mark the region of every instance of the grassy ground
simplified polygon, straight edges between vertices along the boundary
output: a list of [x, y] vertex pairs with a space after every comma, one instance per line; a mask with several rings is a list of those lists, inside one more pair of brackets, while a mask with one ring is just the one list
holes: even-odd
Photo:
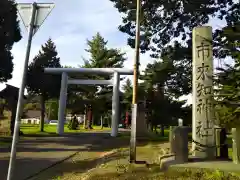
[[[23, 138], [35, 136], [55, 136], [57, 135], [56, 133], [57, 127], [58, 126], [54, 125], [45, 124], [44, 128], [44, 132], [40, 132], [39, 129], [39, 125], [34, 125], [22, 124], [20, 129], [24, 132], [25, 137], [21, 137]], [[104, 128], [102, 130], [100, 126], [93, 126], [93, 130], [87, 130], [80, 126], [80, 129], [76, 130], [69, 130], [66, 124], [64, 127], [64, 132], [68, 133], [89, 132], [94, 132], [106, 130], [110, 130], [110, 128]], [[164, 135], [166, 136], [162, 137], [159, 135], [150, 135], [149, 137], [145, 137], [145, 140], [147, 140], [151, 139], [151, 142], [156, 141], [156, 142], [163, 141], [163, 140], [168, 141], [169, 131], [167, 128], [164, 133]], [[10, 146], [11, 144], [11, 137], [0, 137], [0, 146], [3, 147]], [[229, 157], [231, 160], [232, 156], [232, 141], [230, 136], [227, 141], [229, 145]], [[125, 133], [118, 135], [121, 136], [121, 139], [128, 139], [130, 138], [130, 134], [128, 133]], [[189, 141], [191, 141], [191, 134], [189, 134]], [[160, 133], [159, 129], [158, 132], [159, 133]]]
[[155, 167], [156, 168], [149, 168], [139, 167], [127, 166], [129, 167], [124, 167], [122, 171], [115, 172], [111, 172], [106, 174], [96, 173], [94, 173], [84, 179], [87, 180], [133, 180], [137, 179], [146, 180], [161, 180], [159, 179], [168, 180], [219, 180], [223, 179], [234, 180], [239, 180], [240, 178], [239, 176], [228, 173], [225, 173], [220, 171], [216, 171], [185, 169], [171, 169], [165, 172], [161, 172], [160, 173], [159, 168]]
[[[74, 179], [78, 180], [85, 176], [85, 173], [92, 169], [94, 169], [102, 164], [102, 163], [109, 162], [115, 163], [117, 161], [121, 170], [121, 166], [119, 163], [123, 162], [123, 165], [127, 163], [128, 165], [129, 146], [130, 138], [129, 133], [124, 133], [124, 135], [117, 137], [113, 139], [112, 138], [106, 139], [102, 141], [100, 149], [95, 149], [94, 152], [88, 151], [93, 153], [85, 159], [84, 152], [80, 151], [77, 155], [66, 161], [44, 172], [33, 180], [39, 180], [45, 179], [47, 180], [54, 179], [74, 180]], [[167, 139], [158, 137], [160, 136], [154, 138], [153, 139], [154, 135], [148, 137], [148, 139], [141, 139], [141, 141], [138, 141], [137, 148], [137, 153], [141, 155], [141, 159], [138, 155], [138, 160], [152, 162], [150, 163], [155, 163], [156, 159], [154, 158], [157, 157], [160, 152], [160, 147], [163, 147], [163, 142]], [[119, 152], [114, 157], [101, 159], [98, 154], [101, 154], [110, 152], [117, 150]], [[103, 152], [104, 148], [107, 151]], [[115, 170], [115, 165], [114, 168]]]
[[[21, 131], [25, 134], [31, 135], [32, 134], [42, 134], [40, 135], [49, 134], [56, 134], [57, 126], [58, 125], [53, 125], [45, 124], [44, 127], [44, 132], [40, 132], [39, 127], [39, 125], [34, 125], [22, 124], [20, 128]], [[100, 126], [93, 126], [93, 129], [91, 130], [87, 130], [82, 127], [84, 126], [79, 126], [81, 127], [77, 130], [69, 130], [69, 129], [66, 124], [64, 127], [64, 132], [69, 133], [85, 132], [94, 131], [94, 132], [99, 131], [110, 130], [110, 128], [104, 128], [102, 130]]]
[[[49, 135], [53, 136], [57, 135], [56, 133], [57, 127], [58, 126], [54, 125], [45, 124], [44, 128], [44, 132], [40, 132], [39, 129], [39, 125], [34, 125], [22, 124], [20, 128], [26, 136], [49, 136]], [[93, 126], [93, 130], [89, 130], [83, 129], [83, 126], [81, 125], [79, 130], [69, 130], [66, 124], [64, 127], [64, 132], [69, 133], [88, 132], [94, 132], [106, 130], [110, 130], [110, 128], [105, 128], [105, 126], [102, 130], [100, 126]], [[169, 133], [169, 129], [165, 129], [164, 133], [164, 137], [162, 137], [159, 135], [153, 135], [150, 137], [146, 137], [146, 139], [151, 139], [151, 141], [162, 141], [163, 139], [167, 141], [168, 139]], [[11, 142], [11, 138], [9, 137], [0, 137], [0, 146], [9, 146]], [[231, 147], [232, 141], [230, 136], [227, 141], [230, 146], [229, 151], [229, 157], [232, 158], [232, 149]], [[125, 139], [129, 139], [129, 133], [125, 133], [120, 135], [122, 139], [125, 138]], [[191, 142], [191, 134], [189, 134], [189, 139]], [[160, 131], [158, 128], [158, 133], [160, 133]]]
[[[151, 139], [151, 143], [144, 145], [138, 144], [137, 149], [137, 160], [140, 162], [137, 164], [129, 164], [129, 152], [127, 147], [118, 149], [118, 153], [112, 157], [99, 160], [96, 156], [95, 152], [91, 159], [84, 161], [81, 153], [80, 153], [68, 160], [43, 173], [33, 180], [39, 180], [44, 179], [48, 180], [52, 179], [57, 180], [121, 180], [134, 180], [138, 179], [151, 180], [157, 180], [161, 179], [165, 180], [181, 180], [185, 179], [192, 180], [218, 180], [223, 179], [236, 180], [240, 179], [238, 176], [228, 173], [224, 173], [219, 171], [215, 171], [187, 169], [171, 169], [166, 172], [160, 171], [159, 162], [160, 164], [158, 156], [162, 155], [162, 151], [160, 149], [169, 147], [166, 143], [164, 143], [159, 140], [159, 142], [155, 141], [156, 137], [155, 139]], [[124, 136], [125, 139], [120, 139], [123, 137], [118, 137], [119, 139], [114, 141], [117, 143], [119, 141], [130, 140]], [[112, 145], [115, 142], [111, 142]]]
[[[55, 125], [44, 124], [44, 132], [40, 132], [39, 127], [39, 125], [34, 125], [22, 124], [20, 128], [20, 129], [24, 134], [25, 135], [20, 138], [24, 138], [38, 136], [57, 136], [56, 132], [57, 128], [57, 126]], [[110, 128], [103, 128], [102, 130], [100, 126], [93, 126], [93, 129], [91, 130], [87, 130], [82, 128], [84, 127], [80, 126], [80, 129], [76, 130], [69, 130], [66, 124], [64, 127], [64, 132], [68, 133], [89, 132], [94, 132], [101, 131], [110, 130]], [[8, 146], [11, 144], [11, 140], [12, 140], [11, 136], [0, 136], [0, 147], [3, 147]]]
[[159, 179], [168, 180], [219, 180], [223, 179], [234, 180], [240, 180], [240, 177], [236, 175], [229, 173], [218, 171], [203, 170], [183, 169], [171, 169], [165, 172], [161, 172], [158, 167], [153, 168], [139, 167], [128, 165], [130, 166], [123, 167], [119, 170], [114, 172], [109, 172], [105, 174], [103, 173], [93, 173], [89, 176], [84, 179], [87, 180], [134, 180], [138, 179], [145, 180], [161, 180]]
[[127, 180], [125, 179], [132, 180], [138, 179], [151, 180], [158, 180], [162, 179], [167, 180], [181, 180], [185, 179], [192, 180], [218, 180], [223, 179], [236, 180], [240, 180], [240, 176], [230, 173], [223, 172], [216, 170], [211, 170], [181, 169], [171, 169], [165, 172], [161, 172], [159, 166], [159, 161], [158, 156], [160, 156], [163, 151], [158, 151], [162, 148], [167, 145], [162, 143], [155, 144], [152, 143], [145, 146], [138, 146], [137, 151], [137, 160], [143, 160], [148, 162], [146, 164], [142, 163], [137, 164], [133, 165], [134, 164], [129, 164], [128, 158], [129, 154], [125, 152], [124, 154], [123, 149], [120, 157], [116, 157], [109, 160], [103, 163], [99, 163], [96, 167], [90, 170], [85, 173], [78, 173], [77, 171], [71, 176], [67, 176], [57, 177], [57, 179], [62, 180], [73, 180], [77, 179], [92, 180]]
[[[143, 163], [135, 165], [129, 164], [128, 158], [129, 156], [128, 147], [130, 135], [129, 133], [123, 133], [111, 142], [107, 140], [102, 146], [111, 146], [114, 150], [114, 144], [118, 145], [117, 147], [122, 147], [118, 149], [120, 153], [116, 156], [109, 159], [99, 160], [99, 152], [91, 152], [85, 158], [82, 152], [68, 160], [44, 172], [33, 180], [41, 180], [43, 179], [48, 180], [52, 179], [61, 180], [77, 180], [81, 179], [90, 180], [123, 180], [148, 179], [154, 180], [160, 179], [175, 180], [182, 179], [197, 180], [213, 179], [211, 180], [226, 179], [231, 179], [236, 180], [240, 178], [227, 173], [216, 171], [210, 171], [182, 169], [172, 169], [166, 172], [159, 172], [159, 157], [163, 152], [159, 149], [169, 148], [164, 142], [168, 140], [169, 130], [165, 130], [165, 137], [153, 134], [138, 141], [137, 154], [137, 160], [147, 161], [147, 164]], [[45, 125], [45, 132], [39, 132], [39, 128], [38, 125], [34, 126], [24, 125], [20, 127], [24, 134], [31, 136], [36, 135], [45, 136], [43, 135], [55, 134], [56, 130], [56, 126], [52, 125]], [[90, 131], [83, 129], [72, 131], [65, 126], [65, 132], [72, 133]], [[101, 131], [100, 127], [95, 126], [93, 131]], [[123, 147], [119, 146], [122, 142], [126, 142]], [[107, 127], [103, 130], [109, 130]]]

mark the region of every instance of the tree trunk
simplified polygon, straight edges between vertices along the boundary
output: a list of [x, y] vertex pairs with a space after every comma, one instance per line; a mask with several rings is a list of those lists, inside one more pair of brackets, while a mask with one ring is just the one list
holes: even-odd
[[101, 129], [103, 129], [103, 118], [102, 115], [100, 121], [101, 119]]
[[164, 137], [164, 125], [161, 125], [161, 136]]
[[126, 128], [129, 128], [129, 115], [128, 111], [126, 111], [125, 116], [125, 122], [124, 123]]
[[11, 108], [11, 115], [10, 128], [11, 134], [12, 136], [14, 132], [15, 122], [16, 115], [17, 103], [11, 102], [11, 106], [10, 104]]
[[153, 117], [151, 116], [149, 116], [148, 119], [147, 123], [148, 121], [148, 130], [152, 132], [154, 132], [154, 126]]
[[52, 113], [51, 109], [52, 103], [53, 102], [50, 102], [48, 113], [48, 120], [50, 120], [52, 116], [51, 117]]
[[83, 127], [83, 129], [86, 129], [86, 124], [87, 118], [87, 114], [85, 112], [84, 116]]
[[154, 130], [155, 134], [158, 134], [157, 127], [156, 123], [154, 126]]
[[110, 119], [108, 115], [108, 127], [111, 128], [111, 117]]
[[43, 95], [42, 94], [40, 98], [41, 110], [40, 125], [40, 132], [44, 132], [44, 126], [45, 112], [45, 99]]
[[86, 128], [87, 120], [87, 114], [88, 110], [87, 112], [87, 106], [85, 104], [84, 108], [85, 107], [84, 113], [84, 117], [83, 128], [86, 129], [87, 127]]
[[1, 104], [0, 107], [0, 117], [3, 117], [4, 115], [4, 104]]
[[92, 126], [92, 106], [90, 106], [92, 105], [88, 106], [87, 120], [87, 129], [93, 129]]

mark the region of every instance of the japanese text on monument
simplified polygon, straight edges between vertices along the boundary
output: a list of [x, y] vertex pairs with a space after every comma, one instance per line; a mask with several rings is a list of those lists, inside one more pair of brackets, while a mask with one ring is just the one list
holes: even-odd
[[[213, 135], [211, 131], [212, 123], [212, 118], [210, 114], [212, 107], [212, 100], [211, 102], [212, 94], [212, 85], [208, 85], [210, 80], [211, 82], [212, 80], [210, 76], [209, 78], [209, 74], [211, 74], [211, 67], [209, 63], [211, 63], [212, 62], [207, 59], [210, 57], [210, 50], [211, 46], [210, 42], [204, 40], [196, 47], [197, 49], [197, 58], [199, 63], [196, 64], [198, 64], [196, 68], [196, 83], [197, 109], [198, 116], [197, 122], [196, 133], [198, 137], [202, 138], [205, 136], [211, 136]], [[205, 121], [201, 121], [204, 117]]]

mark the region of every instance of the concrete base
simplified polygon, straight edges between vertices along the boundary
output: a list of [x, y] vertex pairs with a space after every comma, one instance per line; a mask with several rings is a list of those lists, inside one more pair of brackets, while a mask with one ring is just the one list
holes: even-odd
[[160, 166], [162, 170], [166, 170], [169, 168], [194, 168], [218, 170], [222, 171], [240, 173], [240, 166], [239, 164], [235, 164], [231, 161], [233, 160], [213, 160], [199, 159], [190, 157], [189, 160], [189, 162], [185, 163], [178, 163], [175, 159], [174, 161], [174, 157], [170, 157], [168, 158], [162, 159], [161, 164]]

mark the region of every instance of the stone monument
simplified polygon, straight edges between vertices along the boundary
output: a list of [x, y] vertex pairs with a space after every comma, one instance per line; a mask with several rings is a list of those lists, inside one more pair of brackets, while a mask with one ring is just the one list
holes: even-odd
[[213, 104], [213, 63], [212, 40], [212, 27], [206, 26], [202, 26], [200, 27], [196, 27], [193, 29], [192, 42], [193, 63], [192, 65], [193, 69], [192, 90], [192, 109], [193, 113], [192, 122], [192, 140], [193, 138], [192, 148], [193, 156], [201, 158], [206, 158], [210, 159], [215, 158], [216, 151], [215, 146], [214, 124], [213, 121], [214, 117]]

